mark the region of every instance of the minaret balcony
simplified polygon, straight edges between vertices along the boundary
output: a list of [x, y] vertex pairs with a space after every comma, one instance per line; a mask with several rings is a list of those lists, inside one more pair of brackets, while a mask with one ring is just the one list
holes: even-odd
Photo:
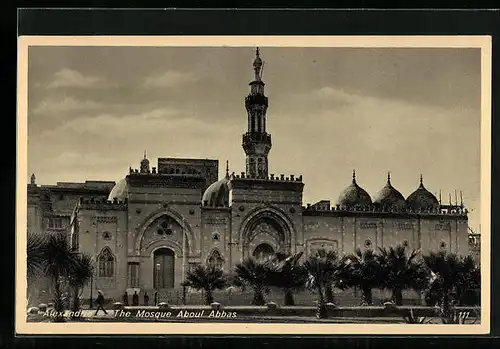
[[243, 144], [256, 143], [265, 143], [269, 145], [271, 145], [271, 135], [267, 133], [255, 132], [248, 132], [244, 134], [243, 135], [242, 140]]
[[265, 96], [265, 95], [258, 93], [256, 94], [249, 94], [245, 99], [245, 106], [248, 108], [253, 105], [263, 105], [267, 107], [268, 105], [268, 97]]

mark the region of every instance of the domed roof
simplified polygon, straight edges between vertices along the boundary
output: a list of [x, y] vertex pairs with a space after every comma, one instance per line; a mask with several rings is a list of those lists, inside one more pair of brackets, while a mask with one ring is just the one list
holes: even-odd
[[125, 177], [123, 179], [116, 183], [116, 184], [112, 189], [107, 199], [112, 201], [116, 198], [118, 201], [122, 201], [128, 197], [128, 185]]
[[388, 210], [395, 209], [400, 210], [406, 208], [406, 202], [404, 196], [396, 189], [391, 185], [390, 179], [390, 175], [389, 173], [386, 186], [381, 189], [377, 194], [373, 202], [379, 206], [383, 207], [383, 208]]
[[229, 176], [227, 173], [224, 178], [218, 181], [211, 184], [205, 191], [202, 198], [202, 205], [212, 207], [224, 207], [228, 206], [229, 196], [229, 185], [228, 187], [229, 180]]
[[423, 184], [423, 179], [421, 175], [420, 180], [420, 184], [418, 188], [414, 192], [408, 196], [407, 200], [406, 200], [408, 207], [415, 211], [419, 211], [419, 210], [423, 211], [427, 210], [432, 211], [436, 210], [439, 206], [439, 202], [435, 196], [425, 188]]
[[337, 201], [337, 205], [342, 206], [348, 207], [361, 206], [368, 206], [372, 204], [371, 196], [362, 188], [356, 183], [355, 172], [353, 170], [353, 176], [352, 183], [346, 188], [344, 190], [340, 195]]

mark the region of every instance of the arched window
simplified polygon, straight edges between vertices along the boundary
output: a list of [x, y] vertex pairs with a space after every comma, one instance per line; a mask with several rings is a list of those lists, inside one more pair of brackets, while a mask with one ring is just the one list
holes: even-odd
[[218, 269], [222, 269], [224, 261], [219, 251], [217, 250], [213, 250], [210, 256], [207, 261], [207, 264], [211, 266], [215, 267]]
[[253, 257], [259, 261], [262, 262], [270, 258], [274, 255], [275, 251], [274, 250], [269, 244], [263, 243], [256, 247], [253, 253]]
[[157, 234], [160, 235], [170, 235], [174, 232], [172, 231], [170, 219], [165, 219], [159, 223], [157, 230]]
[[105, 247], [101, 252], [98, 258], [99, 263], [98, 276], [101, 277], [112, 277], [114, 274], [114, 257], [108, 247]]

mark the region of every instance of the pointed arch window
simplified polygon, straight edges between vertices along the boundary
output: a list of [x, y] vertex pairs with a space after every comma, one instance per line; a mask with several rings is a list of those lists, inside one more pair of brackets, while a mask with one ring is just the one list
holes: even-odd
[[223, 267], [224, 261], [219, 251], [217, 250], [213, 250], [210, 256], [207, 261], [208, 266], [212, 266], [218, 269], [222, 269]]
[[101, 277], [110, 277], [114, 276], [114, 269], [115, 259], [112, 253], [108, 247], [105, 247], [101, 252], [98, 258], [99, 267], [98, 272], [98, 276]]

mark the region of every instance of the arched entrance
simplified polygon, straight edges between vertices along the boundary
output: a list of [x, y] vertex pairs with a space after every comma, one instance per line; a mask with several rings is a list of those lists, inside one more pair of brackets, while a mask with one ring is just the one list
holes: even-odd
[[161, 248], [154, 251], [154, 257], [153, 284], [155, 289], [169, 289], [174, 288], [175, 268], [175, 255], [174, 251], [168, 248]]
[[275, 252], [272, 246], [266, 243], [262, 243], [255, 248], [252, 255], [257, 260], [262, 262], [270, 258], [274, 255]]
[[255, 249], [262, 244], [266, 244], [270, 246], [275, 254], [277, 252], [289, 253], [293, 252], [295, 240], [295, 230], [292, 223], [287, 215], [282, 211], [274, 207], [262, 207], [249, 212], [243, 221], [239, 229], [239, 240], [241, 244], [242, 260], [248, 257], [253, 257]]

